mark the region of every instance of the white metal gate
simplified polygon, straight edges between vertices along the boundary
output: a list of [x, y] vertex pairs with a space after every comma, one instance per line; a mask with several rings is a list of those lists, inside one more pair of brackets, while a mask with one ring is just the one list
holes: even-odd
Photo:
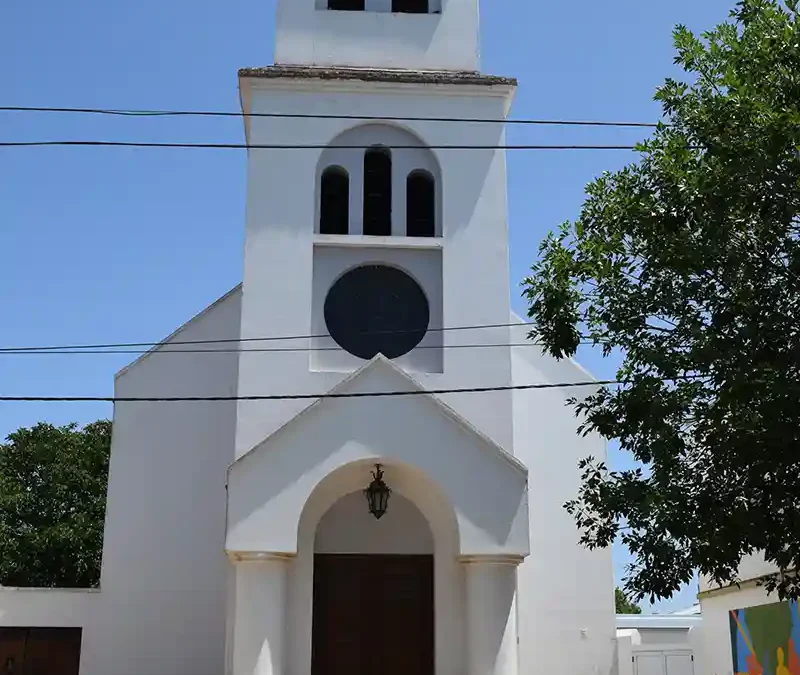
[[694, 675], [694, 662], [692, 650], [681, 651], [671, 650], [667, 651], [657, 650], [637, 650], [633, 655], [633, 675]]

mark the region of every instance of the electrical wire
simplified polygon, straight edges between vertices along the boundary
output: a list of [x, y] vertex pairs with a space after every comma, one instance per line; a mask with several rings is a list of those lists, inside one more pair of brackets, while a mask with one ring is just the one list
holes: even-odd
[[[74, 344], [47, 346], [28, 346], [6, 347], [0, 348], [0, 353], [7, 352], [16, 352], [62, 350], [104, 349], [123, 348], [156, 347], [166, 343], [166, 340], [155, 342], [100, 343], [92, 344]], [[196, 345], [241, 343], [319, 339], [323, 339], [331, 337], [327, 332], [318, 334], [292, 335], [277, 335], [257, 337], [217, 339], [185, 340], [170, 341], [168, 346], [183, 345]], [[427, 328], [427, 333], [434, 333], [532, 326], [534, 322], [519, 322], [515, 323], [481, 324]], [[385, 329], [370, 331], [358, 331], [355, 335], [364, 336], [416, 333], [417, 329]]]
[[[0, 396], [0, 402], [108, 402], [112, 403], [129, 402], [207, 402], [296, 400], [326, 399], [375, 398], [457, 394], [556, 389], [582, 387], [594, 387], [630, 384], [630, 381], [614, 380], [590, 380], [588, 381], [478, 387], [387, 391], [308, 394], [243, 395], [239, 396], [145, 396], [141, 397], [89, 396]], [[682, 377], [664, 378], [657, 378], [665, 382], [673, 382], [683, 380], [698, 379], [703, 376], [687, 376]]]
[[[174, 354], [225, 354], [248, 353], [299, 353], [337, 351], [341, 351], [341, 347], [293, 347], [233, 349], [171, 349], [169, 344], [165, 344], [167, 348], [146, 350], [124, 350], [120, 349], [104, 350], [63, 350], [29, 351], [0, 351], [0, 358], [6, 356], [87, 355], [117, 354], [134, 355], [155, 354], [159, 355]], [[414, 350], [440, 349], [444, 350], [461, 349], [536, 347], [543, 347], [543, 343], [531, 342], [520, 343], [489, 343], [442, 345], [418, 345]], [[595, 343], [581, 341], [580, 345], [590, 345]]]
[[[301, 144], [257, 144], [235, 143], [200, 143], [125, 141], [80, 140], [48, 140], [46, 141], [1, 141], [0, 147], [14, 148], [29, 147], [70, 147], [75, 146], [98, 147], [165, 148], [213, 149], [280, 150], [324, 150], [329, 148], [357, 150], [365, 150], [374, 146], [358, 145]], [[637, 150], [639, 145], [539, 145], [523, 144], [499, 145], [495, 146], [489, 145], [451, 144], [453, 145], [428, 145], [424, 148], [439, 150], [467, 150], [514, 151], [519, 150], [534, 151], [603, 150], [607, 151], [622, 150]], [[393, 145], [384, 147], [393, 150], [420, 150], [418, 145]]]
[[89, 114], [134, 117], [163, 117], [196, 116], [251, 118], [329, 119], [336, 120], [385, 121], [403, 122], [407, 121], [426, 122], [466, 123], [555, 126], [617, 127], [624, 128], [657, 128], [657, 123], [586, 120], [520, 119], [485, 119], [454, 117], [437, 117], [365, 116], [350, 114], [288, 113], [254, 112], [249, 113], [228, 111], [174, 110], [151, 110], [88, 108], [17, 106], [0, 106], [0, 112], [36, 112]]

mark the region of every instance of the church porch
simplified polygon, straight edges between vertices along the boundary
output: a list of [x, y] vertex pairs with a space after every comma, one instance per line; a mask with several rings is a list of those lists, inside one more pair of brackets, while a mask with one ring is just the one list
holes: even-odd
[[328, 476], [311, 495], [298, 525], [298, 549], [295, 554], [263, 551], [230, 553], [234, 566], [234, 606], [231, 621], [230, 667], [235, 675], [299, 673], [314, 675], [379, 672], [388, 675], [412, 672], [421, 675], [468, 673], [472, 675], [517, 675], [516, 568], [523, 555], [461, 555], [457, 519], [440, 490], [420, 470], [391, 461], [381, 466], [392, 491], [385, 515], [378, 519], [371, 514], [363, 491], [375, 468], [366, 460], [347, 465]]
[[[229, 470], [227, 554], [232, 563], [228, 624], [228, 666], [233, 675], [338, 675], [342, 673], [416, 673], [423, 675], [517, 675], [516, 568], [528, 553], [527, 469], [431, 394], [398, 398], [321, 399], [237, 461]], [[335, 392], [418, 388], [412, 378], [379, 356], [336, 388]], [[373, 480], [378, 463], [391, 494], [384, 514], [372, 513], [364, 492]]]

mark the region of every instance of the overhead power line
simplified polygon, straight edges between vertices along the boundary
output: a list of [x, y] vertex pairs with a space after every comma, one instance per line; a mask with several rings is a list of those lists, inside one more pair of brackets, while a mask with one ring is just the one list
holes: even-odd
[[[123, 141], [80, 140], [49, 140], [45, 141], [0, 141], [0, 147], [47, 147], [66, 146], [156, 148], [226, 149], [266, 150], [324, 150], [329, 148], [366, 150], [374, 146], [362, 145], [298, 144], [254, 144], [232, 143], [204, 143]], [[450, 144], [452, 145], [426, 145], [425, 148], [440, 150], [470, 150], [513, 151], [517, 150], [538, 151], [599, 150], [611, 151], [616, 150], [637, 150], [637, 145], [539, 145], [531, 144], [490, 145]], [[419, 150], [419, 145], [392, 145], [386, 147], [392, 150]]]
[[620, 121], [537, 119], [484, 119], [457, 117], [387, 116], [366, 116], [350, 114], [290, 113], [253, 112], [249, 113], [230, 111], [111, 109], [99, 108], [55, 107], [14, 106], [0, 106], [0, 111], [12, 112], [72, 113], [132, 117], [170, 117], [193, 116], [254, 118], [326, 119], [372, 121], [470, 123], [546, 126], [620, 127], [625, 128], [656, 128], [658, 123]]
[[[460, 388], [450, 388], [423, 390], [405, 390], [312, 394], [289, 394], [226, 396], [154, 396], [150, 397], [78, 396], [0, 396], [0, 402], [108, 402], [112, 403], [127, 402], [209, 402], [332, 399], [373, 398], [482, 393], [509, 391], [537, 390], [622, 385], [630, 382], [617, 380], [587, 381], [571, 382]], [[685, 376], [677, 378], [657, 378], [665, 382], [672, 382], [680, 380], [697, 379], [701, 376]]]
[[[341, 347], [336, 346], [318, 347], [280, 347], [236, 349], [215, 348], [203, 349], [172, 349], [166, 344], [167, 348], [146, 350], [142, 349], [136, 350], [109, 349], [105, 350], [62, 350], [14, 351], [6, 350], [0, 351], [0, 358], [7, 356], [83, 355], [90, 355], [115, 354], [132, 355], [155, 354], [159, 355], [176, 354], [224, 354], [247, 353], [292, 353], [315, 352], [342, 351]], [[430, 350], [441, 349], [445, 350], [464, 349], [535, 347], [543, 347], [543, 343], [533, 342], [522, 342], [520, 343], [486, 343], [443, 345], [418, 345], [414, 350]], [[594, 343], [581, 341], [580, 345], [589, 345]]]
[[[0, 348], [0, 353], [7, 352], [17, 352], [63, 350], [105, 349], [124, 348], [139, 348], [165, 346], [232, 344], [259, 342], [288, 341], [331, 338], [328, 333], [311, 334], [277, 335], [241, 338], [186, 340], [182, 340], [150, 342], [131, 342], [57, 345], [45, 346], [9, 346]], [[427, 333], [467, 331], [531, 326], [534, 322], [518, 322], [516, 323], [480, 324], [428, 328]], [[354, 334], [361, 336], [406, 334], [418, 332], [413, 329], [384, 329], [386, 330], [359, 331]]]

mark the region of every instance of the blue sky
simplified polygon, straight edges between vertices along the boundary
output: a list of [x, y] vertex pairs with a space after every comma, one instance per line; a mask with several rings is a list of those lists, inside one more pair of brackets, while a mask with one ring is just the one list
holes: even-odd
[[[0, 149], [0, 346], [158, 340], [240, 281], [245, 197], [245, 156], [242, 151], [79, 148]], [[237, 68], [269, 64], [272, 60], [274, 0], [142, 0], [135, 2], [103, 0], [0, 2], [0, 105], [238, 110]], [[517, 77], [520, 85], [512, 114], [516, 117], [653, 121], [660, 115], [651, 95], [664, 77], [675, 73], [670, 31], [677, 22], [702, 31], [725, 19], [733, 0], [593, 1], [484, 0], [482, 11], [483, 71]], [[551, 229], [579, 212], [585, 184], [604, 170], [614, 170], [634, 158], [627, 152], [519, 152], [509, 155], [509, 188], [512, 298], [517, 311], [525, 312], [517, 287], [536, 255], [539, 241]], [[0, 113], [0, 140], [84, 138], [133, 140], [243, 142], [242, 124], [237, 118], [125, 119], [73, 115]], [[112, 395], [113, 373], [128, 361], [125, 356], [0, 356], [0, 393], [43, 395]], [[20, 426], [46, 420], [55, 423], [86, 422], [111, 413], [104, 404], [0, 404], [0, 438]], [[626, 144], [642, 138], [641, 130], [514, 127], [509, 134], [510, 143], [571, 143]], [[616, 364], [586, 351], [579, 358], [598, 377], [613, 377]], [[655, 609], [666, 611], [692, 604], [696, 590], [693, 586]], [[627, 559], [624, 551], [614, 550], [618, 577]], [[624, 467], [625, 458], [612, 451], [612, 464]]]

